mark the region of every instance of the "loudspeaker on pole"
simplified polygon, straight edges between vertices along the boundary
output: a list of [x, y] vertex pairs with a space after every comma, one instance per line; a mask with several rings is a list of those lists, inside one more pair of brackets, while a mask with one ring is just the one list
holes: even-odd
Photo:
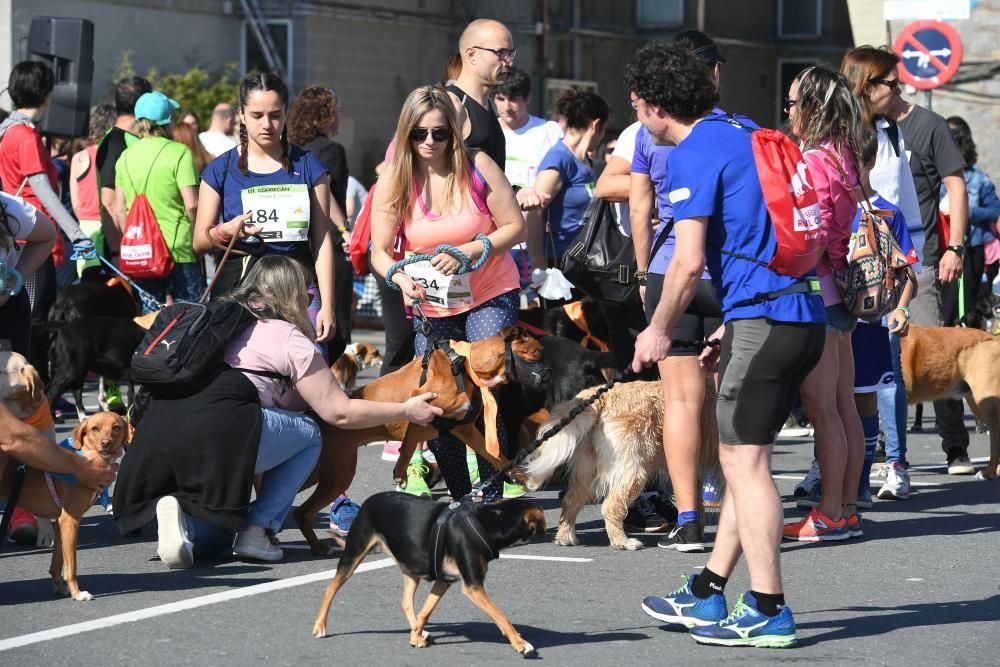
[[49, 110], [42, 119], [40, 128], [43, 135], [61, 137], [84, 137], [88, 133], [94, 65], [93, 57], [94, 35], [94, 23], [85, 19], [62, 17], [33, 17], [30, 27], [27, 48], [27, 59], [48, 63], [55, 75], [55, 85]]

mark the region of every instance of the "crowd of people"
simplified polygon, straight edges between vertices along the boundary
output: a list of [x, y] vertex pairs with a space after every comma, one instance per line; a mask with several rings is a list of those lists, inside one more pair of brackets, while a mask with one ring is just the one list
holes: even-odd
[[[888, 475], [878, 498], [908, 499], [905, 396], [899, 345], [910, 324], [979, 326], [986, 317], [997, 271], [999, 199], [987, 175], [976, 168], [977, 149], [964, 119], [944, 118], [901, 98], [895, 53], [862, 46], [847, 52], [839, 69], [818, 65], [802, 70], [785, 93], [786, 132], [797, 144], [814, 190], [826, 246], [804, 276], [776, 271], [768, 261], [781, 251], [755, 157], [757, 122], [718, 107], [726, 59], [711, 37], [694, 30], [640, 48], [623, 77], [635, 118], [622, 132], [611, 131], [611, 106], [596, 92], [568, 90], [557, 100], [552, 121], [529, 114], [532, 80], [516, 66], [512, 33], [499, 22], [478, 19], [467, 27], [439, 83], [418, 87], [406, 97], [371, 196], [370, 263], [378, 282], [385, 333], [384, 375], [424, 354], [430, 336], [473, 342], [497, 335], [533, 309], [557, 309], [569, 301], [539, 295], [585, 224], [595, 198], [614, 202], [615, 223], [634, 245], [639, 298], [626, 303], [598, 302], [618, 370], [656, 367], [664, 396], [663, 445], [678, 517], [658, 546], [681, 551], [704, 551], [703, 487], [697, 467], [702, 405], [714, 383], [725, 493], [708, 565], [671, 594], [645, 598], [642, 609], [662, 622], [685, 626], [700, 643], [781, 647], [795, 644], [795, 623], [784, 596], [779, 553], [780, 540], [835, 541], [863, 535], [862, 510], [874, 501], [868, 484], [880, 431], [884, 436]], [[325, 443], [335, 446], [336, 431], [404, 419], [425, 425], [440, 413], [426, 393], [399, 405], [349, 399], [327, 369], [351, 337], [354, 273], [347, 251], [365, 190], [349, 173], [346, 150], [336, 141], [342, 110], [333, 89], [309, 85], [293, 99], [286, 82], [267, 72], [246, 76], [234, 101], [216, 105], [208, 128], [139, 76], [118, 82], [113, 103], [93, 107], [89, 136], [48, 150], [38, 129], [53, 90], [54, 76], [45, 64], [24, 61], [13, 68], [8, 89], [16, 109], [0, 124], [0, 276], [24, 275], [24, 289], [0, 283], [0, 337], [30, 360], [33, 326], [42, 326], [61, 287], [110, 277], [135, 208], [149, 204], [173, 267], [165, 275], [134, 279], [148, 313], [158, 304], [198, 301], [213, 273], [211, 300], [235, 303], [253, 313], [256, 322], [227, 346], [224, 369], [193, 397], [149, 401], [118, 479], [113, 512], [123, 534], [157, 520], [159, 557], [172, 569], [227, 552], [251, 560], [278, 561], [284, 555], [274, 539]], [[882, 321], [860, 320], [841, 290], [854, 236], [866, 213], [888, 211], [892, 233], [910, 268], [898, 301]], [[413, 453], [405, 492], [429, 496], [427, 462], [436, 464], [453, 499], [479, 494], [485, 504], [525, 494], [453, 436], [444, 434]], [[108, 486], [115, 471], [106, 462], [68, 454], [0, 408], [3, 458], [74, 476], [91, 487]], [[815, 434], [815, 463], [796, 491], [809, 514], [787, 525], [771, 472], [772, 445], [794, 409], [803, 412]], [[943, 399], [934, 406], [949, 474], [972, 474], [961, 402]], [[746, 556], [751, 588], [730, 608], [723, 591], [741, 555]], [[358, 507], [344, 495], [332, 507], [331, 526], [345, 532]], [[513, 458], [517, 440], [499, 420], [496, 431], [503, 453]], [[640, 528], [648, 508], [637, 505], [629, 516]], [[412, 254], [433, 256], [423, 265], [399, 261]], [[215, 271], [217, 258], [229, 247], [233, 255]], [[399, 443], [386, 443], [384, 458], [391, 458]], [[198, 459], [175, 454], [197, 446]], [[247, 484], [259, 475], [253, 502]], [[426, 323], [410, 310], [419, 301]]]

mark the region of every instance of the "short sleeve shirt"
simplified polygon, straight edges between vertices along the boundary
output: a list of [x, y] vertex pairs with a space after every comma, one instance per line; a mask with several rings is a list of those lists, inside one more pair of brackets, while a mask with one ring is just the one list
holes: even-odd
[[561, 140], [547, 153], [539, 166], [539, 172], [552, 169], [558, 172], [562, 183], [560, 191], [555, 195], [545, 213], [545, 219], [548, 229], [545, 250], [548, 257], [560, 258], [582, 228], [584, 216], [593, 198], [596, 177], [592, 169], [576, 157]]
[[14, 195], [20, 189], [19, 196], [39, 210], [46, 212], [31, 186], [25, 179], [29, 176], [41, 173], [46, 174], [54, 191], [59, 192], [56, 168], [48, 152], [44, 147], [40, 134], [33, 126], [18, 124], [8, 128], [0, 143], [0, 180], [2, 180], [3, 192]]
[[[653, 247], [657, 247], [657, 252], [649, 260], [649, 273], [664, 274], [674, 253], [675, 241], [672, 231], [667, 238], [660, 240], [660, 236], [667, 230], [668, 222], [673, 216], [673, 207], [668, 198], [667, 168], [667, 157], [674, 147], [668, 146], [657, 146], [644, 126], [638, 133], [630, 172], [649, 176], [654, 192], [661, 221], [654, 234]], [[705, 273], [703, 279], [710, 277]]]
[[742, 255], [766, 263], [773, 257], [776, 244], [757, 174], [750, 133], [729, 123], [723, 115], [714, 112], [694, 126], [689, 135], [668, 156], [668, 194], [676, 220], [707, 217], [706, 255], [708, 268], [726, 320], [756, 318], [765, 318], [780, 322], [825, 322], [822, 298], [802, 293], [791, 294], [761, 303], [736, 307], [738, 302], [789, 287], [798, 281], [794, 278], [778, 274], [755, 262], [734, 255]]
[[[223, 208], [222, 215], [224, 221], [228, 221], [244, 213], [242, 201], [242, 191], [248, 188], [267, 185], [307, 184], [311, 189], [327, 172], [325, 167], [313, 154], [291, 145], [289, 156], [290, 170], [280, 169], [267, 175], [249, 171], [244, 175], [238, 167], [238, 148], [225, 152], [210, 163], [206, 168], [202, 176], [203, 181], [221, 196]], [[289, 254], [297, 250], [301, 242], [269, 243], [265, 243], [271, 253]]]
[[557, 123], [534, 116], [529, 116], [528, 120], [522, 127], [512, 130], [501, 125], [506, 141], [506, 159], [504, 171], [512, 186], [531, 187], [534, 183], [539, 164], [550, 149], [562, 139], [563, 131]]
[[174, 262], [179, 263], [191, 263], [197, 260], [192, 245], [194, 221], [190, 219], [179, 189], [198, 186], [198, 176], [191, 151], [185, 145], [162, 137], [150, 136], [137, 142], [123, 152], [116, 166], [116, 187], [123, 191], [127, 209], [131, 207], [138, 193], [146, 195]]
[[0, 245], [0, 260], [6, 267], [17, 268], [18, 254], [14, 241], [24, 241], [33, 231], [37, 217], [37, 209], [32, 204], [28, 203], [22, 198], [0, 192], [0, 200], [7, 217], [7, 222], [13, 237], [7, 241], [11, 246], [6, 248]]
[[116, 183], [116, 167], [118, 160], [127, 147], [138, 141], [138, 137], [117, 127], [113, 127], [105, 136], [99, 144], [95, 160], [97, 167], [98, 187], [114, 188]]
[[314, 359], [319, 353], [313, 342], [293, 324], [280, 320], [261, 320], [253, 324], [231, 342], [224, 353], [223, 361], [233, 367], [275, 372], [291, 380], [288, 386], [278, 380], [250, 373], [244, 373], [257, 389], [262, 407], [274, 407], [301, 412], [308, 407], [294, 387], [306, 374]]

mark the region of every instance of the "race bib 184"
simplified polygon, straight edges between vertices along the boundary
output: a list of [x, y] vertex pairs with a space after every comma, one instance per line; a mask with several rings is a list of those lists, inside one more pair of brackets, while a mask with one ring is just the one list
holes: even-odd
[[241, 191], [243, 210], [251, 214], [249, 223], [261, 228], [260, 236], [266, 241], [307, 241], [309, 237], [310, 201], [308, 186], [304, 184], [280, 184], [251, 187]]

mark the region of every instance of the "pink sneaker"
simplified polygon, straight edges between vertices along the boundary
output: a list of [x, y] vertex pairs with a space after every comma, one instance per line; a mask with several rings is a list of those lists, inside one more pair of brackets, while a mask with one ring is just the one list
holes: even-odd
[[401, 445], [401, 441], [385, 441], [381, 458], [385, 461], [398, 461]]

